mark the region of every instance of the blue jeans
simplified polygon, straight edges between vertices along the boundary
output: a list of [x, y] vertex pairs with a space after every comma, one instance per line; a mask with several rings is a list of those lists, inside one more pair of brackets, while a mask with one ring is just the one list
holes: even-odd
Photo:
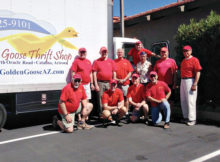
[[161, 122], [162, 118], [162, 114], [160, 112], [161, 108], [163, 110], [165, 117], [165, 121], [166, 123], [170, 121], [170, 103], [169, 105], [168, 101], [165, 101], [161, 103], [156, 106], [157, 107], [152, 107], [151, 111], [152, 119], [153, 124], [157, 124]]

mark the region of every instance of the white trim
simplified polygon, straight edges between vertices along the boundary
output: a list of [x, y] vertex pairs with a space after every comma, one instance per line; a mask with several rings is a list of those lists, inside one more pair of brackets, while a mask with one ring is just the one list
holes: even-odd
[[54, 132], [46, 133], [36, 135], [28, 136], [15, 139], [8, 140], [0, 142], [0, 146], [1, 145], [14, 142], [20, 141], [33, 138], [37, 138], [38, 137], [50, 135], [59, 133], [61, 132], [56, 132], [58, 131]]
[[216, 151], [209, 154], [203, 156], [194, 160], [190, 161], [191, 162], [202, 162], [212, 158], [216, 156], [220, 155], [220, 149]]

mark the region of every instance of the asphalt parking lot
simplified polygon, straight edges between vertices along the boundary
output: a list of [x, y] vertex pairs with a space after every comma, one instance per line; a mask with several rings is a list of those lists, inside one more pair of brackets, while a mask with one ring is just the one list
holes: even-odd
[[[7, 162], [21, 161], [26, 162], [34, 161], [38, 162], [53, 161], [96, 162], [104, 162], [127, 161], [131, 162], [136, 161], [161, 161], [165, 162], [180, 161], [189, 161], [197, 159], [214, 152], [218, 151], [213, 157], [209, 157], [208, 161], [220, 161], [220, 157], [219, 153], [220, 147], [220, 131], [219, 126], [199, 124], [195, 126], [190, 127], [180, 123], [172, 122], [170, 129], [166, 130], [162, 128], [163, 123], [161, 123], [161, 127], [155, 127], [144, 125], [143, 123], [129, 124], [122, 123], [120, 127], [113, 125], [103, 128], [100, 124], [96, 122], [97, 127], [96, 127], [91, 130], [78, 130], [71, 134], [64, 133], [54, 130], [48, 120], [45, 120], [41, 122], [35, 122], [32, 123], [28, 117], [24, 118], [15, 120], [15, 122], [20, 123], [25, 119], [27, 124], [11, 124], [14, 126], [7, 126], [0, 134], [0, 161]], [[35, 118], [39, 118], [36, 115]]]

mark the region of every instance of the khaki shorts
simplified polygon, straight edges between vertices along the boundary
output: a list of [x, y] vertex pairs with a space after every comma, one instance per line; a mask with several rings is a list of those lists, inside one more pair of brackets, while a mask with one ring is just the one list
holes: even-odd
[[81, 102], [76, 112], [73, 113], [69, 113], [70, 117], [71, 115], [72, 122], [71, 123], [67, 123], [67, 122], [63, 114], [60, 114], [61, 118], [62, 118], [62, 122], [64, 126], [66, 129], [70, 127], [73, 127], [75, 124], [75, 115], [79, 114], [79, 112], [80, 114], [82, 109]]

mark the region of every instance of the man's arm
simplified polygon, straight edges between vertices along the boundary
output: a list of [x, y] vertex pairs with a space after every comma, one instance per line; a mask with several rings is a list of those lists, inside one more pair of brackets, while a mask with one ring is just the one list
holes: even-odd
[[129, 80], [130, 75], [131, 77], [132, 72], [129, 72], [125, 78], [123, 80], [124, 83], [128, 78]]
[[110, 111], [118, 108], [116, 107], [118, 106], [108, 106], [108, 104], [107, 103], [103, 104], [104, 111], [105, 110], [109, 110]]
[[113, 79], [116, 79], [116, 72], [114, 70], [113, 75]]
[[151, 102], [161, 103], [162, 101], [163, 100], [158, 100], [150, 96], [148, 96], [147, 99]]
[[136, 107], [137, 105], [137, 103], [133, 102], [132, 98], [130, 96], [128, 99], [129, 104], [131, 104], [131, 105]]
[[59, 100], [60, 107], [65, 118], [68, 123], [71, 123], [72, 121], [71, 117], [70, 117], [68, 112], [67, 111], [65, 104], [65, 102], [61, 100]]
[[91, 90], [95, 90], [93, 76], [92, 71], [90, 74], [90, 82]]
[[194, 82], [191, 88], [192, 91], [195, 91], [197, 87], [198, 82], [200, 78], [201, 72], [199, 71], [197, 71], [195, 77]]
[[161, 56], [156, 54], [157, 53], [152, 52], [152, 56], [157, 58], [161, 58]]
[[94, 82], [96, 91], [100, 91], [97, 80], [97, 72], [95, 70], [93, 73]]
[[175, 89], [176, 87], [177, 75], [177, 70], [175, 70], [173, 78], [173, 87], [171, 88]]
[[[170, 91], [166, 94], [166, 98], [164, 99], [168, 100], [171, 95], [171, 91]], [[162, 98], [162, 100], [163, 100], [163, 99]]]
[[118, 104], [117, 108], [120, 109], [124, 106], [124, 100], [120, 101], [122, 102], [118, 102]]

